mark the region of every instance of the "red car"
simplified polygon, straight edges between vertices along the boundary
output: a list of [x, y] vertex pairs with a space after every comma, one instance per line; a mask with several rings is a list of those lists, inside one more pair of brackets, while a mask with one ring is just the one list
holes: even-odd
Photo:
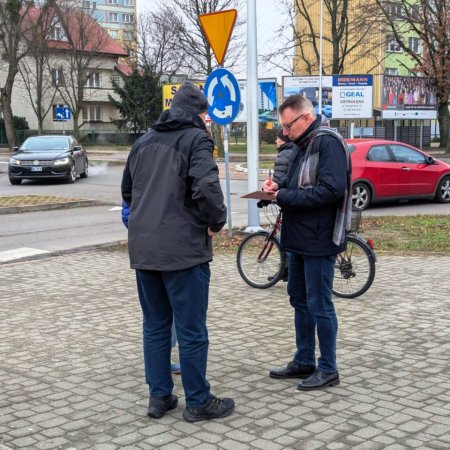
[[351, 154], [353, 173], [352, 177], [353, 183], [352, 196], [354, 209], [365, 210], [371, 203], [392, 200], [398, 200], [427, 198], [442, 203], [450, 203], [450, 165], [445, 162], [438, 160], [414, 147], [400, 142], [383, 140], [367, 139], [347, 139], [347, 143]]

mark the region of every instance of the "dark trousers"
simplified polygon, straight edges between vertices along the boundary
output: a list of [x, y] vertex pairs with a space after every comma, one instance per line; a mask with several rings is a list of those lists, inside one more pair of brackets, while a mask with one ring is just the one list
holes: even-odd
[[288, 282], [288, 293], [290, 297], [290, 302], [295, 311], [295, 326], [297, 350], [294, 360], [301, 364], [315, 366], [316, 362], [315, 355], [315, 337], [316, 329], [319, 344], [320, 354], [318, 361], [318, 369], [324, 372], [333, 372], [337, 370], [336, 361], [336, 343], [338, 324], [332, 297], [332, 288], [336, 256], [317, 257], [307, 256], [294, 253], [289, 253]]
[[209, 342], [206, 324], [210, 275], [209, 263], [204, 263], [185, 270], [171, 271], [158, 271], [136, 270], [137, 286], [143, 314], [143, 343], [146, 381], [150, 388], [150, 396], [159, 397], [171, 394], [174, 386], [170, 369], [171, 343], [171, 326], [174, 319], [178, 339], [183, 388], [185, 392], [187, 406], [203, 406], [210, 397], [210, 386], [206, 378], [207, 355]]

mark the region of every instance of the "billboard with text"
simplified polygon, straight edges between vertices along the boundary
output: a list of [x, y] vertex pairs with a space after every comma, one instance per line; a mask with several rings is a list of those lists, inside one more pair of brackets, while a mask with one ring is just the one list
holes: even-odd
[[437, 93], [436, 82], [433, 78], [419, 77], [393, 76], [383, 75], [382, 100], [382, 119], [437, 119]]

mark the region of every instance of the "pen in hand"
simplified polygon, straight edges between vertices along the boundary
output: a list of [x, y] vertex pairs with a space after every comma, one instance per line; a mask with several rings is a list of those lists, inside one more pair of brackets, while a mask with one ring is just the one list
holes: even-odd
[[270, 169], [269, 168], [268, 180], [268, 184], [271, 185], [272, 183], [272, 173]]

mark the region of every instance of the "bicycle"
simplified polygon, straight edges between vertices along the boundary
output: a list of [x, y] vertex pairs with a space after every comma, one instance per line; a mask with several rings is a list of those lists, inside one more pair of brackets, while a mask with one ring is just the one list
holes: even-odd
[[[271, 287], [287, 275], [287, 255], [282, 251], [279, 238], [282, 222], [282, 213], [279, 209], [276, 215], [274, 212], [277, 208], [273, 202], [264, 208], [266, 216], [271, 224], [268, 230], [262, 230], [251, 234], [244, 238], [239, 246], [237, 254], [237, 266], [240, 275], [247, 284], [255, 288], [264, 289]], [[347, 249], [336, 256], [333, 290], [334, 295], [344, 298], [355, 298], [365, 293], [371, 286], [375, 277], [375, 271], [376, 255], [374, 249], [373, 240], [362, 237], [358, 232], [361, 222], [361, 211], [354, 211], [352, 215], [352, 228], [347, 237]], [[272, 217], [276, 217], [274, 222], [267, 212], [270, 207], [272, 213]]]

